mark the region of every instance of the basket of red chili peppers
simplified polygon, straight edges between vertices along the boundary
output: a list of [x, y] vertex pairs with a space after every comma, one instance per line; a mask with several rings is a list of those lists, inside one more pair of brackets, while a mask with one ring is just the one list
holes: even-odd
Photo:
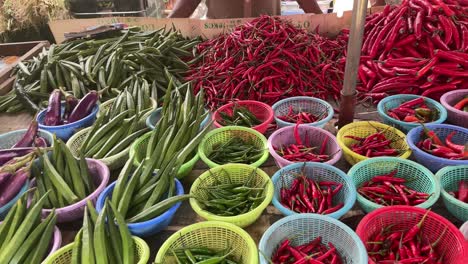
[[407, 205], [420, 207], [426, 209], [430, 207], [438, 200], [440, 192], [440, 187], [438, 182], [430, 171], [426, 168], [412, 161], [404, 159], [392, 157], [378, 157], [363, 161], [353, 166], [348, 173], [352, 179], [357, 189], [357, 200], [360, 206], [364, 211], [369, 212], [384, 206], [401, 205]]
[[305, 96], [298, 96], [284, 99], [279, 101], [272, 106], [276, 123], [279, 127], [292, 126], [299, 122], [299, 123], [322, 128], [331, 120], [334, 114], [333, 107], [325, 101], [317, 98]]
[[448, 92], [443, 95], [440, 100], [441, 104], [447, 109], [448, 115], [447, 120], [452, 124], [457, 125], [463, 127], [468, 127], [468, 89], [463, 89], [459, 90], [456, 90]]
[[267, 131], [269, 125], [273, 120], [273, 109], [267, 104], [253, 100], [245, 100], [243, 101], [235, 101], [224, 105], [214, 112], [213, 117], [214, 125], [218, 128], [226, 126], [242, 126], [251, 128], [263, 134]]
[[339, 264], [352, 263], [361, 264], [368, 263], [368, 259], [365, 246], [353, 230], [338, 220], [323, 215], [301, 214], [286, 217], [276, 222], [266, 230], [259, 243], [260, 259], [260, 264], [309, 264], [330, 263]]
[[351, 179], [342, 171], [330, 165], [321, 163], [311, 162], [303, 162], [289, 165], [281, 169], [274, 174], [272, 178], [273, 184], [275, 189], [272, 202], [275, 207], [285, 215], [307, 213], [322, 214], [338, 219], [351, 209], [356, 200], [356, 189]]
[[447, 166], [468, 165], [468, 129], [452, 125], [438, 124], [432, 124], [434, 125], [421, 126], [410, 130], [407, 136], [407, 143], [413, 151], [415, 159], [422, 165], [435, 172]]
[[337, 134], [337, 140], [339, 145], [343, 150], [345, 159], [352, 165], [369, 158], [384, 156], [391, 156], [400, 157], [406, 159], [410, 157], [411, 151], [405, 140], [406, 135], [396, 128], [374, 121], [359, 121], [346, 125], [339, 130]]
[[453, 224], [443, 217], [437, 214], [425, 209], [410, 206], [387, 206], [376, 210], [365, 216], [358, 225], [356, 231], [357, 234], [365, 244], [369, 258], [369, 263], [398, 263], [407, 264], [411, 263], [416, 264], [426, 263], [445, 264], [458, 264], [467, 263], [468, 257], [468, 244], [464, 239], [463, 235]]
[[441, 193], [445, 206], [450, 213], [462, 221], [468, 221], [468, 164], [463, 166], [449, 166], [442, 169], [438, 171], [436, 175], [440, 182], [441, 188]]
[[381, 100], [378, 104], [377, 108], [379, 115], [385, 123], [398, 129], [404, 132], [408, 131], [415, 127], [419, 126], [419, 123], [432, 124], [439, 124], [444, 122], [447, 117], [447, 111], [441, 104], [432, 99], [425, 97], [416, 95], [404, 94], [400, 94], [387, 97]]
[[281, 168], [288, 165], [299, 162], [321, 162], [333, 165], [341, 158], [342, 152], [334, 135], [327, 131], [321, 128], [297, 124], [294, 126], [289, 126], [281, 128], [274, 132], [268, 139], [268, 150], [274, 159], [277, 166]]

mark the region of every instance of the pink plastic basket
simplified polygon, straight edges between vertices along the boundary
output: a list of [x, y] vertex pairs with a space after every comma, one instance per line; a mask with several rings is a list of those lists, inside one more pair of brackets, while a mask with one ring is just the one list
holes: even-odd
[[460, 90], [456, 90], [448, 92], [443, 95], [440, 100], [441, 104], [447, 109], [447, 113], [448, 115], [447, 120], [449, 123], [463, 127], [468, 127], [468, 112], [458, 110], [453, 107], [457, 102], [466, 96], [468, 96], [468, 89], [464, 89]]
[[[338, 144], [337, 140], [335, 136], [329, 132], [321, 128], [304, 125], [299, 125], [299, 133], [302, 140], [304, 140], [306, 133], [308, 138], [310, 139], [310, 145], [320, 147], [326, 138], [328, 138], [325, 154], [329, 155], [333, 155], [331, 159], [324, 163], [328, 164], [333, 165], [339, 161], [342, 155], [341, 149]], [[277, 166], [280, 168], [295, 163], [286, 159], [277, 154], [273, 147], [285, 146], [291, 144], [296, 143], [294, 136], [294, 130], [295, 126], [288, 126], [280, 129], [276, 131], [269, 137], [268, 142], [268, 147], [270, 153], [274, 159]]]
[[272, 108], [267, 104], [258, 101], [250, 100], [245, 100], [243, 101], [238, 101], [230, 103], [224, 105], [214, 112], [213, 117], [215, 127], [219, 128], [224, 126], [217, 122], [221, 119], [219, 112], [224, 112], [230, 115], [232, 115], [234, 105], [241, 106], [246, 108], [262, 122], [261, 124], [253, 127], [252, 128], [257, 131], [263, 134], [267, 131], [268, 125], [272, 122], [274, 118], [274, 114]]

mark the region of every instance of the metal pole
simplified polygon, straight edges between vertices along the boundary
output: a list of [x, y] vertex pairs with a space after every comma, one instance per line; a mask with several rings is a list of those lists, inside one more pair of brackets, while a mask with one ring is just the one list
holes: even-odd
[[354, 0], [352, 15], [352, 22], [350, 30], [350, 34], [348, 44], [343, 88], [341, 92], [340, 112], [338, 122], [338, 127], [341, 127], [352, 122], [354, 118], [355, 107], [356, 103], [356, 89], [357, 75], [359, 66], [362, 43], [363, 34], [367, 8], [367, 4], [368, 0]]

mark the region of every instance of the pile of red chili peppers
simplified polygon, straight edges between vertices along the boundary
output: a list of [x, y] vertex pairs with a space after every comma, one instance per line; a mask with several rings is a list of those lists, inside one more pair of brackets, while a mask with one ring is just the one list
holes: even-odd
[[306, 213], [329, 214], [335, 212], [343, 207], [344, 203], [333, 204], [333, 197], [338, 194], [343, 187], [343, 184], [331, 181], [315, 181], [310, 178], [308, 178], [303, 174], [293, 180], [290, 188], [284, 187], [284, 181], [283, 186], [280, 191], [280, 201], [282, 205], [291, 210], [298, 213]]
[[304, 142], [301, 138], [299, 131], [299, 124], [298, 122], [294, 128], [294, 136], [296, 143], [286, 146], [282, 146], [278, 147], [274, 146], [273, 147], [277, 153], [285, 159], [295, 162], [325, 162], [331, 159], [331, 155], [326, 154], [328, 140], [328, 136], [324, 139], [319, 149], [315, 146], [311, 146], [310, 139], [306, 130], [304, 137]]
[[236, 98], [242, 100], [257, 100], [271, 104], [283, 98], [294, 96], [312, 96], [324, 99], [329, 97], [338, 99], [342, 85], [344, 64], [337, 61], [342, 58], [347, 42], [341, 39], [332, 40], [296, 27], [292, 24], [277, 17], [262, 16], [235, 28], [232, 32], [206, 41], [198, 45], [197, 49], [200, 59], [192, 68], [187, 79], [193, 81], [196, 93], [203, 87], [207, 104], [213, 109]]
[[375, 203], [386, 206], [399, 205], [415, 205], [423, 203], [429, 198], [430, 194], [416, 191], [404, 185], [409, 181], [403, 178], [395, 177], [398, 171], [394, 170], [389, 173], [375, 176], [370, 180], [363, 183], [361, 187], [358, 188], [358, 192], [367, 199]]
[[465, 203], [468, 203], [468, 181], [466, 180], [460, 180], [458, 184], [458, 190], [454, 192], [447, 192], [456, 198], [457, 199]]
[[444, 236], [446, 229], [438, 236], [436, 240], [432, 241], [425, 237], [421, 229], [429, 212], [428, 210], [419, 222], [407, 230], [396, 230], [390, 226], [384, 228], [379, 232], [378, 232], [366, 242], [366, 246], [370, 259], [369, 263], [384, 264], [418, 264], [422, 263], [431, 264], [444, 264], [444, 252], [441, 252], [436, 248]]
[[437, 110], [429, 108], [426, 103], [423, 97], [420, 97], [403, 103], [397, 107], [387, 111], [387, 115], [397, 120], [406, 122], [417, 123], [422, 122], [424, 123], [431, 122], [437, 119], [439, 115]]
[[362, 98], [371, 98], [375, 101], [381, 100], [389, 94], [421, 94], [438, 100], [442, 94], [448, 91], [468, 87], [468, 18], [467, 14], [468, 0], [403, 0], [401, 5], [393, 6], [387, 5], [383, 11], [368, 16], [366, 20], [362, 50], [361, 64], [358, 73], [360, 81], [357, 88]]
[[459, 110], [462, 111], [468, 112], [468, 96], [466, 96], [466, 97], [462, 99], [454, 105], [454, 108]]
[[457, 132], [451, 132], [445, 139], [445, 144], [434, 131], [424, 128], [424, 134], [425, 138], [418, 142], [417, 145], [419, 148], [430, 154], [443, 158], [455, 160], [463, 160], [468, 159], [468, 149], [466, 146], [455, 144], [452, 140], [453, 136], [455, 136]]
[[318, 115], [313, 115], [315, 114], [305, 111], [296, 111], [294, 110], [292, 105], [290, 105], [287, 114], [279, 116], [276, 117], [280, 119], [280, 120], [291, 123], [302, 123], [300, 124], [308, 123], [312, 123], [317, 122], [321, 120], [326, 116], [327, 112], [325, 111], [322, 113]]
[[[379, 131], [365, 137], [360, 137], [349, 135], [343, 137], [348, 138], [355, 140], [357, 142], [350, 145], [350, 149], [357, 154], [362, 155], [367, 157], [390, 156], [400, 156], [401, 150], [391, 147], [391, 145], [395, 139], [391, 139], [387, 137], [383, 131]], [[402, 140], [398, 138], [397, 140]]]
[[290, 240], [288, 239], [283, 240], [273, 255], [271, 261], [275, 264], [339, 264], [343, 263], [343, 262], [335, 246], [330, 242], [328, 243], [328, 247], [322, 243], [322, 237], [317, 237], [308, 243], [298, 246], [292, 246]]

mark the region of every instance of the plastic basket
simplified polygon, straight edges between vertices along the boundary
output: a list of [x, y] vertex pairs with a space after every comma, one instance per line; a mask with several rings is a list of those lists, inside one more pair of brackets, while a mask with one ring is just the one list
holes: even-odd
[[[71, 264], [72, 253], [74, 244], [73, 242], [61, 248], [53, 254], [48, 257], [42, 264]], [[135, 256], [137, 261], [136, 264], [147, 264], [150, 256], [150, 250], [148, 246], [145, 241], [140, 238], [134, 236], [133, 238], [135, 243]], [[133, 264], [132, 262], [128, 264]]]
[[462, 221], [468, 221], [468, 203], [465, 203], [455, 198], [447, 192], [450, 191], [454, 191], [458, 190], [458, 183], [462, 180], [468, 181], [468, 164], [463, 166], [452, 166], [446, 167], [442, 169], [437, 172], [436, 176], [440, 182], [442, 198], [445, 206], [449, 212], [457, 218]]
[[[76, 203], [60, 208], [56, 208], [55, 210], [57, 217], [57, 223], [73, 222], [82, 218], [87, 201], [90, 200], [94, 203], [97, 199], [100, 194], [104, 189], [107, 185], [109, 180], [110, 174], [108, 167], [100, 161], [92, 159], [87, 159], [87, 162], [90, 174], [94, 179], [94, 183], [97, 187], [93, 192], [84, 199]], [[46, 217], [53, 210], [49, 209], [43, 209], [42, 212], [43, 217]], [[36, 166], [41, 170], [42, 165], [36, 160]], [[35, 186], [35, 179], [33, 179], [30, 186]]]
[[320, 236], [323, 244], [333, 243], [342, 259], [342, 263], [351, 264], [365, 264], [368, 260], [367, 253], [364, 245], [357, 235], [355, 234], [353, 230], [341, 222], [328, 216], [312, 214], [299, 214], [286, 217], [276, 222], [266, 230], [261, 239], [259, 245], [259, 250], [264, 254], [260, 254], [260, 263], [265, 264], [269, 263], [265, 256], [271, 259], [271, 257], [284, 239], [290, 239], [293, 246], [298, 246], [307, 243]]
[[[93, 109], [91, 113], [87, 116], [75, 122], [63, 125], [55, 126], [49, 126], [43, 125], [43, 123], [47, 109], [42, 110], [38, 115], [36, 120], [37, 120], [39, 124], [39, 128], [47, 131], [54, 134], [59, 138], [66, 141], [74, 134], [81, 129], [91, 126], [95, 120], [97, 114], [99, 110], [99, 106], [97, 104]], [[63, 114], [65, 107], [64, 103], [62, 103], [62, 109], [61, 113]]]
[[[415, 158], [420, 164], [428, 168], [434, 173], [443, 168], [447, 166], [468, 165], [468, 160], [452, 160], [439, 157], [430, 154], [417, 147], [416, 145], [420, 140], [423, 129], [422, 127], [418, 127], [411, 130], [408, 134], [406, 140], [409, 146], [412, 150]], [[468, 129], [451, 125], [439, 124], [432, 125], [427, 125], [426, 128], [435, 132], [443, 142], [449, 133], [456, 131], [457, 133], [453, 136], [452, 141], [456, 144], [465, 145], [468, 141]]]
[[[11, 131], [0, 135], [0, 149], [9, 149], [13, 147], [23, 136], [26, 133], [27, 129], [21, 129], [19, 130]], [[40, 129], [39, 128], [37, 135], [40, 137], [44, 138], [48, 144], [48, 146], [52, 146], [53, 144], [53, 136], [50, 132]]]
[[248, 140], [254, 144], [256, 148], [263, 149], [263, 155], [255, 162], [249, 165], [256, 167], [260, 167], [268, 158], [267, 140], [264, 135], [257, 131], [251, 128], [242, 127], [238, 126], [225, 126], [227, 127], [218, 128], [211, 131], [205, 135], [200, 144], [198, 148], [198, 153], [203, 162], [211, 168], [213, 168], [220, 165], [220, 164], [215, 163], [208, 158], [208, 155], [212, 152], [213, 148], [216, 144], [225, 143], [233, 137], [239, 137], [244, 140]]
[[[295, 123], [285, 122], [277, 117], [285, 115], [289, 112], [290, 105], [295, 111], [299, 110], [308, 112], [313, 114], [316, 116], [321, 116], [324, 118], [314, 123], [305, 123], [306, 125], [318, 127], [323, 128], [332, 118], [334, 114], [333, 107], [327, 102], [323, 100], [317, 98], [304, 96], [293, 97], [284, 99], [277, 102], [272, 107], [274, 114], [275, 121], [279, 128], [287, 126], [295, 125]], [[326, 113], [326, 115], [323, 114]]]
[[[128, 223], [127, 225], [131, 233], [136, 236], [145, 237], [156, 234], [166, 228], [171, 222], [176, 212], [180, 206], [182, 202], [179, 202], [174, 205], [168, 210], [159, 216], [147, 221], [136, 223]], [[114, 182], [106, 188], [100, 195], [96, 203], [96, 209], [99, 213], [104, 206], [105, 200], [107, 198], [112, 198], [112, 193], [115, 187], [116, 182]], [[184, 195], [184, 190], [182, 184], [176, 179], [176, 195]]]
[[[152, 130], [154, 130], [157, 123], [160, 120], [161, 116], [162, 107], [160, 107], [155, 110], [147, 117], [146, 122], [146, 126]], [[203, 120], [200, 125], [200, 130], [201, 130], [207, 125], [210, 120], [210, 112], [205, 109], [205, 113], [208, 113], [206, 117]]]
[[214, 112], [213, 116], [214, 126], [218, 128], [225, 127], [218, 122], [221, 120], [220, 112], [228, 113], [227, 114], [232, 116], [234, 106], [236, 105], [240, 107], [243, 107], [250, 111], [258, 120], [262, 122], [262, 123], [258, 125], [251, 128], [263, 134], [267, 131], [269, 125], [273, 120], [273, 112], [272, 107], [267, 104], [258, 101], [252, 100], [245, 100], [239, 101], [229, 103], [222, 106]]
[[[131, 145], [117, 154], [98, 160], [102, 162], [112, 170], [123, 167], [123, 166], [128, 159], [128, 155], [130, 150]], [[91, 128], [87, 128], [78, 132], [70, 138], [66, 144], [67, 146], [75, 157], [79, 157], [80, 153], [79, 151], [83, 143], [91, 130]]]
[[[146, 148], [150, 138], [152, 132], [148, 132], [133, 143], [130, 149], [130, 157], [133, 157], [133, 162], [135, 166], [139, 166], [142, 161], [146, 158]], [[183, 164], [182, 165], [179, 170], [176, 177], [180, 180], [190, 174], [199, 159], [199, 156], [197, 152], [195, 152], [194, 156]]]
[[463, 111], [456, 109], [453, 107], [458, 101], [462, 99], [466, 96], [468, 96], [468, 89], [463, 89], [461, 90], [456, 90], [445, 93], [440, 99], [441, 104], [447, 109], [448, 116], [446, 120], [452, 124], [457, 125], [463, 127], [468, 127], [468, 112]]
[[403, 103], [414, 99], [422, 97], [426, 103], [429, 108], [438, 111], [438, 117], [435, 121], [424, 124], [439, 124], [444, 122], [447, 118], [447, 111], [441, 104], [434, 100], [429, 98], [417, 95], [405, 94], [399, 94], [390, 96], [383, 99], [378, 103], [377, 108], [379, 116], [383, 119], [384, 123], [394, 127], [404, 132], [408, 132], [410, 130], [415, 127], [420, 126], [420, 123], [413, 123], [400, 121], [393, 118], [387, 115], [387, 110], [393, 109], [397, 107]]
[[169, 237], [160, 248], [155, 259], [155, 264], [176, 264], [176, 262], [170, 251], [176, 249], [184, 247], [189, 248], [193, 247], [198, 248], [208, 248], [214, 250], [225, 250], [230, 247], [234, 250], [231, 256], [235, 257], [237, 260], [242, 259], [238, 264], [258, 264], [258, 251], [255, 243], [248, 233], [239, 227], [229, 223], [214, 221], [208, 221], [190, 225], [183, 228]]
[[399, 157], [405, 159], [409, 158], [411, 154], [411, 150], [407, 144], [405, 140], [406, 135], [404, 133], [397, 129], [379, 122], [371, 121], [359, 121], [347, 125], [343, 127], [338, 131], [337, 136], [337, 140], [344, 153], [344, 157], [349, 164], [353, 165], [361, 161], [368, 159], [368, 157], [358, 154], [352, 151], [348, 146], [349, 146], [357, 141], [344, 136], [349, 136], [366, 137], [372, 134], [377, 132], [377, 128], [380, 131], [384, 131], [385, 136], [389, 139], [393, 139], [393, 141], [390, 145], [391, 147], [396, 149], [405, 150]]
[[340, 209], [326, 216], [338, 219], [349, 211], [353, 206], [356, 200], [356, 190], [354, 185], [350, 178], [344, 172], [339, 169], [327, 164], [312, 162], [306, 162], [304, 163], [297, 163], [286, 166], [275, 173], [272, 178], [274, 189], [274, 193], [272, 201], [273, 205], [283, 214], [287, 216], [298, 214], [298, 213], [291, 210], [282, 205], [280, 201], [280, 191], [282, 187], [289, 188], [297, 175], [303, 171], [306, 177], [319, 181], [332, 181], [343, 184], [342, 189], [333, 198], [332, 204], [344, 203], [344, 206]]
[[24, 186], [23, 186], [15, 197], [7, 203], [4, 206], [0, 207], [0, 221], [1, 221], [5, 218], [9, 211], [20, 198], [29, 188], [29, 182], [27, 181]]
[[460, 230], [465, 238], [465, 239], [467, 242], [468, 244], [468, 221], [463, 224], [462, 225], [460, 228]]
[[[415, 206], [418, 207], [427, 209], [434, 205], [440, 195], [440, 185], [431, 172], [426, 168], [412, 161], [404, 159], [392, 157], [377, 157], [363, 161], [353, 166], [348, 173], [355, 185], [357, 189], [365, 182], [371, 180], [374, 176], [386, 174], [396, 169], [398, 170], [396, 177], [412, 180], [405, 184], [405, 185], [419, 192], [427, 193], [431, 195], [428, 200]], [[366, 212], [370, 212], [383, 206], [373, 202], [367, 199], [358, 193], [357, 196], [357, 200], [361, 208]]]
[[[261, 186], [266, 182], [268, 182], [265, 188], [264, 195], [265, 197], [262, 203], [258, 205], [255, 209], [244, 214], [235, 216], [219, 216], [203, 209], [195, 198], [190, 198], [190, 204], [193, 210], [204, 219], [211, 221], [219, 221], [231, 223], [241, 227], [245, 227], [250, 225], [255, 222], [270, 203], [273, 196], [274, 188], [269, 176], [263, 170], [244, 164], [225, 164], [227, 165], [222, 165], [208, 171], [199, 176], [192, 185], [190, 193], [198, 197], [205, 198], [208, 196], [207, 191], [199, 188], [200, 187], [216, 186], [219, 181], [221, 184], [228, 183], [245, 183], [250, 177], [253, 171], [255, 171], [255, 175], [252, 181], [253, 185]], [[227, 176], [226, 173], [230, 175], [230, 180]]]
[[[305, 125], [299, 125], [299, 134], [302, 140], [306, 139], [306, 134], [309, 139], [311, 146], [316, 146], [320, 148], [325, 139], [328, 138], [325, 154], [332, 156], [330, 160], [323, 162], [332, 165], [338, 162], [342, 156], [342, 152], [334, 135], [327, 131], [321, 128]], [[268, 140], [268, 149], [274, 160], [276, 164], [279, 168], [296, 163], [285, 159], [282, 157], [275, 151], [274, 147], [287, 146], [291, 144], [296, 144], [294, 133], [295, 126], [288, 126], [279, 129], [270, 136]]]
[[[370, 238], [375, 236], [376, 233], [380, 233], [383, 228], [388, 228], [391, 224], [391, 230], [397, 230], [408, 229], [418, 223], [427, 211], [421, 208], [409, 206], [389, 206], [380, 208], [365, 216], [359, 223], [356, 230], [357, 234], [365, 244]], [[422, 226], [421, 233], [430, 241], [436, 241], [442, 234], [443, 236], [437, 247], [439, 252], [445, 252], [443, 264], [459, 264], [466, 263], [468, 255], [468, 244], [466, 243], [462, 234], [453, 224], [443, 217], [433, 212], [429, 212]], [[447, 228], [445, 234], [442, 233]]]

